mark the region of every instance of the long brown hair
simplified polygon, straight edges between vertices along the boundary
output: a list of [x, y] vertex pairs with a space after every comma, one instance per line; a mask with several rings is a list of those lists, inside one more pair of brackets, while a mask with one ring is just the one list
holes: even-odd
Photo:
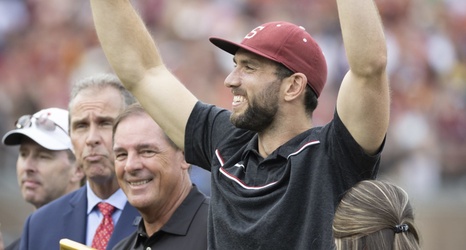
[[408, 195], [404, 190], [397, 186], [384, 181], [368, 180], [359, 183], [349, 190], [342, 199], [336, 211], [333, 224], [333, 232], [337, 249], [342, 249], [346, 250], [353, 249], [403, 250], [420, 249], [419, 244], [419, 237], [414, 222], [414, 216], [412, 207], [409, 201]]

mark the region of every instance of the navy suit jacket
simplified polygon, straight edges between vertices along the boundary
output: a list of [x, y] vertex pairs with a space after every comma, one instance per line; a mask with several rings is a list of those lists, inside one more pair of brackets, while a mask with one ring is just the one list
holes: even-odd
[[[25, 223], [21, 237], [20, 250], [46, 250], [59, 249], [59, 241], [63, 238], [67, 238], [85, 244], [86, 242], [87, 220], [87, 196], [86, 198], [87, 187], [83, 186], [78, 190], [57, 199], [40, 208], [29, 216]], [[136, 230], [140, 219], [140, 215], [136, 209], [127, 202], [123, 210], [117, 223], [114, 227], [114, 231], [108, 243], [107, 249], [112, 249], [114, 245], [129, 235]]]

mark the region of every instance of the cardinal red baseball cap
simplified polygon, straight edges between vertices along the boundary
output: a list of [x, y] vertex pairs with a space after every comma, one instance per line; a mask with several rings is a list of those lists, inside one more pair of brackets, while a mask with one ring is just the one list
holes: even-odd
[[214, 45], [227, 52], [234, 55], [240, 47], [241, 48], [282, 64], [294, 72], [302, 73], [307, 76], [308, 83], [319, 98], [327, 78], [327, 66], [325, 58], [320, 47], [317, 43], [303, 27], [287, 22], [279, 21], [277, 22], [271, 22], [260, 25], [247, 34], [239, 44], [217, 37], [208, 38]]

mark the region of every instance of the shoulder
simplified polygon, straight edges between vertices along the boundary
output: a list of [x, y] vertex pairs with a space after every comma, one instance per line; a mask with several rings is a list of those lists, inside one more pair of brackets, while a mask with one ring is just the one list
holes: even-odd
[[193, 208], [197, 207], [198, 209], [197, 210], [196, 217], [199, 216], [207, 218], [208, 211], [210, 204], [210, 198], [200, 191], [198, 189], [196, 186], [193, 186], [193, 189], [190, 194], [191, 198], [186, 200], [193, 205]]
[[47, 204], [40, 208], [30, 216], [34, 219], [42, 217], [55, 216], [64, 212], [66, 207], [70, 206], [73, 207], [80, 203], [86, 203], [86, 187], [84, 186], [77, 190], [63, 196]]
[[137, 231], [134, 232], [125, 238], [124, 238], [115, 245], [112, 249], [113, 250], [122, 250], [133, 249], [133, 246], [135, 242], [137, 235]]
[[188, 214], [193, 214], [192, 216], [196, 216], [195, 214], [201, 214], [205, 213], [207, 216], [207, 212], [210, 202], [210, 198], [200, 191], [199, 190], [195, 184], [193, 184], [191, 190], [187, 196], [183, 201], [180, 207], [178, 207], [177, 212], [178, 213], [183, 214], [187, 213]]
[[311, 133], [308, 134], [311, 138], [319, 140], [322, 143], [340, 141], [344, 140], [345, 141], [354, 141], [354, 140], [350, 133], [341, 119], [337, 111], [335, 109], [333, 117], [329, 122], [320, 126], [315, 127], [311, 129]]
[[219, 115], [228, 118], [228, 121], [231, 113], [229, 110], [222, 108], [216, 106], [211, 104], [207, 104], [200, 101], [198, 101], [192, 111], [189, 120], [188, 119], [188, 124], [197, 122], [200, 120], [217, 120], [219, 116]]
[[123, 208], [121, 216], [126, 217], [124, 216], [132, 217], [136, 216], [140, 216], [140, 214], [136, 208], [134, 207], [127, 201], [125, 207]]

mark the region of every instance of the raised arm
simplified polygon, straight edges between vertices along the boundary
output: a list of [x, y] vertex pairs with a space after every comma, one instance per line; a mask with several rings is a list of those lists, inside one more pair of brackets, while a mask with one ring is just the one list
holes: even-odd
[[184, 137], [187, 120], [197, 100], [195, 96], [185, 88], [165, 66], [152, 38], [141, 19], [134, 9], [129, 0], [90, 0], [95, 26], [101, 45], [110, 64], [124, 85], [137, 99], [140, 103], [167, 134], [180, 148], [184, 150]]
[[372, 154], [379, 149], [388, 129], [390, 102], [388, 78], [386, 71], [387, 57], [386, 44], [381, 21], [377, 8], [373, 0], [337, 0], [339, 15], [343, 38], [350, 69], [344, 78], [337, 99], [337, 110], [343, 122], [355, 139], [367, 153]]

